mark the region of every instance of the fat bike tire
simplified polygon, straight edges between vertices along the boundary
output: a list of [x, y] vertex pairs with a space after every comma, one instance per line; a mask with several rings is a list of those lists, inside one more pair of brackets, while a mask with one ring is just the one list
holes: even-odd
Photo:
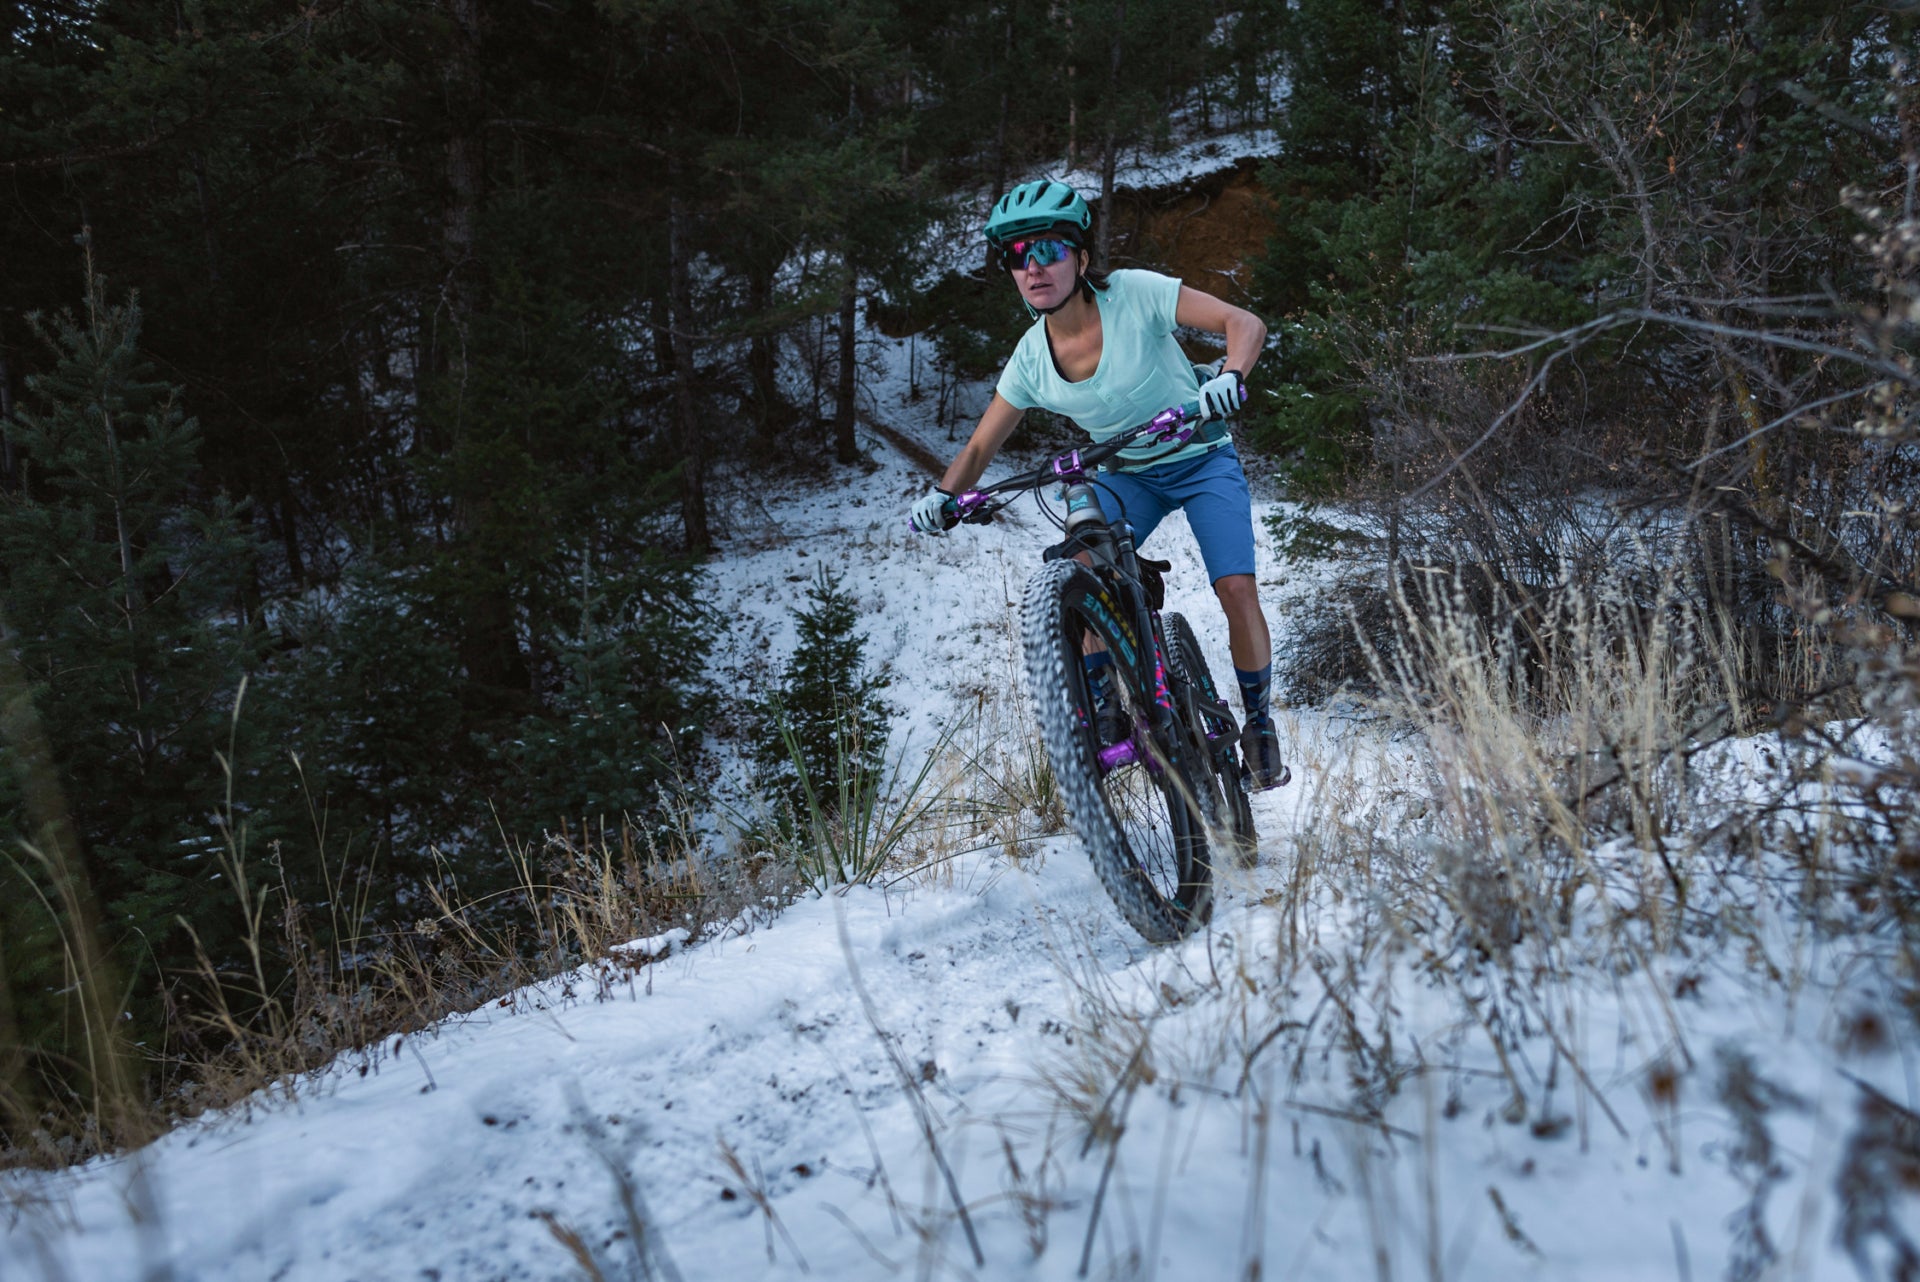
[[1184, 700], [1184, 720], [1207, 741], [1196, 745], [1216, 788], [1220, 809], [1217, 821], [1239, 864], [1250, 867], [1256, 861], [1258, 844], [1249, 797], [1250, 778], [1237, 753], [1237, 725], [1212, 676], [1193, 629], [1183, 615], [1171, 612], [1162, 616], [1169, 663], [1175, 677], [1175, 698]]
[[[1087, 848], [1094, 870], [1125, 920], [1150, 943], [1178, 941], [1209, 920], [1212, 904], [1212, 865], [1208, 844], [1209, 820], [1202, 797], [1211, 790], [1211, 779], [1186, 742], [1165, 753], [1151, 747], [1147, 727], [1154, 691], [1140, 688], [1131, 660], [1142, 643], [1098, 577], [1075, 561], [1048, 562], [1027, 584], [1022, 619], [1024, 658], [1030, 694], [1072, 827]], [[1136, 727], [1135, 742], [1154, 758], [1102, 769], [1091, 697], [1082, 660], [1084, 635], [1091, 631], [1115, 656], [1113, 689]]]

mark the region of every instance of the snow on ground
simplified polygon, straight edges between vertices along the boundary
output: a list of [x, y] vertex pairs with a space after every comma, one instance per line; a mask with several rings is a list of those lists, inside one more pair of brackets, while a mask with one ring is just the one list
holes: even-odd
[[[512, 1010], [495, 1005], [406, 1040], [365, 1076], [344, 1063], [286, 1100], [199, 1120], [134, 1155], [0, 1181], [0, 1278], [274, 1280], [657, 1278], [1556, 1278], [1850, 1277], [1855, 1267], [1835, 1243], [1835, 1173], [1854, 1156], [1865, 1081], [1907, 1106], [1916, 1098], [1915, 1049], [1899, 1036], [1840, 1056], [1834, 1036], [1871, 987], [1787, 923], [1755, 926], [1751, 946], [1793, 984], [1753, 983], [1751, 956], [1654, 957], [1630, 973], [1571, 968], [1501, 996], [1495, 974], [1426, 971], [1418, 949], [1359, 944], [1366, 878], [1303, 870], [1337, 825], [1393, 836], [1394, 804], [1417, 750], [1379, 725], [1306, 711], [1289, 719], [1298, 783], [1255, 800], [1262, 852], [1253, 870], [1229, 874], [1211, 930], [1177, 947], [1147, 948], [1122, 925], [1070, 836], [991, 843], [891, 885], [803, 899], [767, 926], [721, 940], [638, 940], [629, 955], [655, 958], [609, 992], [584, 974], [550, 980]], [[889, 671], [901, 726], [919, 741], [1014, 687], [1014, 603], [1049, 534], [1035, 512], [931, 540], [907, 532], [905, 506], [932, 478], [876, 437], [874, 471], [842, 470], [831, 494], [774, 494], [734, 506], [713, 597], [736, 617], [717, 666], [743, 683], [763, 679], [792, 644], [792, 612], [817, 564], [834, 566], [860, 600], [872, 661]], [[1173, 560], [1169, 605], [1189, 615], [1218, 674], [1227, 668], [1224, 627], [1178, 517], [1148, 548]], [[1746, 1051], [1764, 1075], [1754, 1094], [1765, 1155], [1708, 1086]], [[1263, 541], [1260, 574], [1283, 630], [1286, 600], [1318, 580], [1275, 562]], [[912, 434], [927, 415], [881, 377], [873, 417]], [[1481, 983], [1504, 1010], [1499, 1053], [1455, 990]], [[898, 346], [874, 339], [886, 369], [905, 360]], [[1895, 1188], [1890, 1223], [1915, 1209]]]

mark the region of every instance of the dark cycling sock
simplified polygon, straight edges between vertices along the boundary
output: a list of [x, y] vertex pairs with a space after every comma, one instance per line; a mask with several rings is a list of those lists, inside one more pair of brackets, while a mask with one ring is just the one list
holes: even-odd
[[1251, 672], [1235, 668], [1235, 675], [1240, 688], [1249, 724], [1267, 724], [1271, 722], [1270, 693], [1272, 666], [1270, 662], [1259, 670]]
[[1083, 655], [1083, 666], [1087, 676], [1089, 688], [1095, 703], [1096, 710], [1105, 707], [1113, 695], [1112, 683], [1113, 675], [1110, 670], [1113, 662], [1111, 654], [1105, 650]]

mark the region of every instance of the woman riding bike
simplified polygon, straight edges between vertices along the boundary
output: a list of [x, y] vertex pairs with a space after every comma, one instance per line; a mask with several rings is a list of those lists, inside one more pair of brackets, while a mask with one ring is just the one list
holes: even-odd
[[[1080, 194], [1059, 181], [1042, 180], [1019, 185], [997, 202], [984, 228], [992, 267], [1010, 272], [1034, 324], [1018, 343], [975, 430], [938, 485], [910, 509], [915, 530], [938, 534], [955, 521], [954, 497], [973, 486], [1029, 407], [1066, 415], [1098, 442], [1147, 420], [1166, 407], [1199, 401], [1203, 419], [1225, 418], [1240, 407], [1246, 377], [1261, 354], [1267, 327], [1252, 313], [1158, 273], [1143, 270], [1091, 271], [1086, 246], [1092, 213]], [[1229, 437], [1166, 446], [1144, 445], [1124, 450], [1096, 484], [1107, 519], [1128, 521], [1140, 547], [1169, 512], [1184, 508], [1228, 623], [1231, 654], [1247, 715], [1240, 747], [1256, 788], [1287, 783], [1270, 709], [1271, 644], [1256, 585], [1251, 500], [1244, 472]], [[1203, 381], [1172, 335], [1178, 325], [1225, 336], [1227, 351], [1222, 370]], [[1110, 659], [1103, 651], [1086, 655], [1089, 683], [1101, 704]]]

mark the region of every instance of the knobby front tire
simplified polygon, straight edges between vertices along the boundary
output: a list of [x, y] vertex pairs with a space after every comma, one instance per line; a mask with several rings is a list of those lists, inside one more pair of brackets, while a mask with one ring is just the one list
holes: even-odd
[[1087, 849], [1097, 875], [1127, 922], [1151, 943], [1176, 941], [1207, 921], [1211, 911], [1210, 817], [1201, 810], [1212, 779], [1186, 743], [1152, 766], [1142, 760], [1102, 771], [1092, 702], [1082, 660], [1084, 636], [1091, 631], [1115, 656], [1113, 689], [1136, 728], [1135, 743], [1145, 745], [1154, 691], [1141, 688], [1132, 660], [1142, 643], [1096, 575], [1074, 561], [1047, 562], [1027, 585], [1022, 618], [1024, 656], [1029, 689], [1053, 769], [1073, 827]]

